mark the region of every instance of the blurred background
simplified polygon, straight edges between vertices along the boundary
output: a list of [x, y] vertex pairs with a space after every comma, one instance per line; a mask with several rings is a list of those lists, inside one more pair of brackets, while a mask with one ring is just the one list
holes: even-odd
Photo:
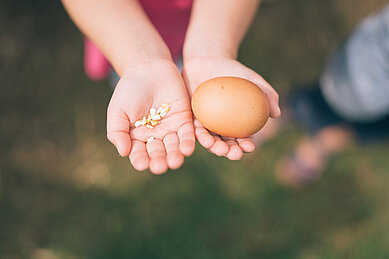
[[[105, 132], [106, 108], [112, 92], [107, 82], [96, 83], [88, 80], [84, 74], [82, 65], [83, 49], [82, 36], [69, 19], [59, 1], [2, 0], [0, 7], [0, 258], [34, 258], [45, 259], [68, 258], [329, 258], [389, 258], [389, 144], [382, 142], [366, 145], [355, 145], [333, 158], [320, 181], [299, 190], [284, 188], [275, 180], [274, 171], [276, 162], [291, 150], [303, 132], [298, 126], [287, 125], [279, 136], [267, 143], [254, 154], [246, 155], [242, 161], [234, 162], [211, 155], [199, 145], [181, 169], [159, 176], [133, 171], [127, 159], [118, 157], [114, 148], [106, 139]], [[315, 82], [330, 51], [345, 38], [362, 18], [382, 7], [387, 0], [282, 0], [267, 2], [263, 4], [241, 48], [240, 60], [260, 73], [274, 85], [283, 100], [297, 83]]]

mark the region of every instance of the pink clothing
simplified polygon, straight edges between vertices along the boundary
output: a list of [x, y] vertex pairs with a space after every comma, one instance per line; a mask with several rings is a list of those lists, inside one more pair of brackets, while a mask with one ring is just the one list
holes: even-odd
[[84, 40], [84, 69], [86, 74], [91, 80], [96, 81], [104, 80], [109, 74], [111, 71], [111, 66], [109, 62], [96, 46], [89, 40], [86, 37]]
[[140, 2], [151, 21], [159, 32], [163, 38], [169, 48], [174, 59], [179, 58], [182, 54], [182, 47], [183, 47], [186, 30], [189, 22], [190, 14], [193, 0], [140, 0]]
[[[184, 42], [186, 30], [189, 22], [190, 14], [193, 0], [139, 0], [139, 1], [149, 18], [160, 34], [166, 43], [172, 55], [173, 59], [178, 59], [182, 54], [182, 49]], [[97, 81], [106, 77], [110, 68], [108, 61], [95, 45], [87, 39], [85, 39], [84, 68], [89, 78]]]

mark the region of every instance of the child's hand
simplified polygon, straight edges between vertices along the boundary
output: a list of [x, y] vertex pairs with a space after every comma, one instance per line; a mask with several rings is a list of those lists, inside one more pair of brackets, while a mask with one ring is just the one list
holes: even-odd
[[[155, 174], [164, 173], [168, 168], [177, 169], [183, 164], [184, 157], [193, 154], [195, 142], [191, 108], [186, 89], [180, 73], [173, 62], [166, 60], [159, 60], [140, 63], [125, 72], [117, 85], [108, 107], [107, 118], [107, 137], [116, 147], [121, 156], [128, 156], [133, 166], [138, 170], [144, 170], [148, 168]], [[134, 123], [146, 116], [152, 107], [158, 108], [165, 103], [170, 105], [170, 110], [157, 126], [151, 129], [142, 126], [135, 129]], [[156, 139], [146, 144], [146, 139], [152, 136]]]
[[[234, 59], [214, 57], [192, 57], [188, 60], [184, 61], [184, 67], [183, 74], [185, 82], [188, 88], [189, 93], [192, 94], [197, 87], [203, 82], [214, 77], [225, 76], [235, 76], [243, 78], [253, 82], [259, 86], [266, 94], [268, 98], [270, 107], [270, 116], [274, 118], [279, 117], [281, 113], [278, 103], [278, 95], [276, 92], [262, 77], [252, 70], [246, 67]], [[251, 138], [231, 138], [220, 136], [208, 131], [201, 125], [199, 121], [195, 119], [194, 124], [196, 137], [199, 143], [213, 153], [219, 156], [225, 156], [232, 160], [238, 160], [242, 158], [244, 152], [252, 152], [255, 150], [255, 146]]]

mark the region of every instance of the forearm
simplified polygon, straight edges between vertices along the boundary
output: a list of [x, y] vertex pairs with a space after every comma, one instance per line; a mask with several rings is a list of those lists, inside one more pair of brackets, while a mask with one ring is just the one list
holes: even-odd
[[131, 0], [62, 0], [63, 5], [73, 20], [83, 33], [96, 44], [110, 61], [119, 75], [136, 63], [156, 59], [171, 59], [170, 52], [159, 34], [151, 23], [141, 7], [137, 1]]
[[256, 0], [195, 0], [187, 33], [184, 48], [184, 61], [194, 56], [222, 56], [236, 58], [239, 46], [255, 14], [257, 8], [260, 1]]

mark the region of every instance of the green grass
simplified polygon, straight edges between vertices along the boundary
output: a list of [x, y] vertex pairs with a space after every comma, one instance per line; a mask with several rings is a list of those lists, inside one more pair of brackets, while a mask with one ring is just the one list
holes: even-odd
[[[105, 138], [105, 111], [111, 92], [106, 83], [94, 83], [87, 80], [82, 72], [82, 42], [80, 34], [67, 17], [59, 3], [52, 1], [8, 1], [0, 3], [0, 254], [2, 258], [188, 258], [389, 258], [389, 144], [383, 143], [353, 147], [334, 158], [320, 181], [302, 190], [296, 191], [285, 189], [276, 182], [273, 174], [276, 162], [290, 151], [303, 133], [293, 126], [288, 126], [277, 138], [266, 144], [255, 154], [247, 155], [240, 163], [213, 156], [198, 145], [194, 156], [187, 158], [182, 169], [159, 176], [136, 172], [131, 168], [127, 159], [119, 158], [114, 149]], [[379, 9], [386, 1], [344, 0], [286, 0], [264, 4], [242, 47], [240, 58], [243, 62], [258, 71], [278, 89], [283, 101], [296, 83], [310, 82], [316, 79], [328, 53], [340, 41], [345, 38], [357, 21], [370, 12]]]

